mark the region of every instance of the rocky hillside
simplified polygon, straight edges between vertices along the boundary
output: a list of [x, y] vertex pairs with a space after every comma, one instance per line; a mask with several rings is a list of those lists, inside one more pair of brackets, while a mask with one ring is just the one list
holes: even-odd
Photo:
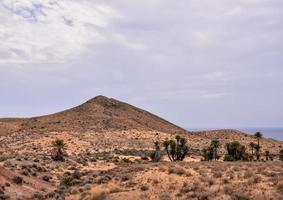
[[185, 130], [159, 117], [148, 112], [130, 105], [111, 98], [109, 98], [102, 96], [98, 96], [77, 107], [65, 111], [50, 115], [25, 119], [0, 119], [0, 134], [4, 135], [8, 133], [28, 131], [33, 132], [59, 132], [63, 131], [80, 132], [91, 131], [100, 132], [114, 130], [116, 131], [121, 130], [130, 130], [134, 129], [139, 130], [150, 130], [171, 133], [179, 133], [186, 132]]

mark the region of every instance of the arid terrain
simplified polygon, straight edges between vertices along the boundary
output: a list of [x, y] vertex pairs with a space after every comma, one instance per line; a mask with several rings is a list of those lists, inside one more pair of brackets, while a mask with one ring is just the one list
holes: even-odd
[[[250, 152], [249, 144], [258, 142], [254, 137], [236, 130], [219, 130], [200, 132], [190, 132], [150, 113], [114, 99], [98, 96], [77, 107], [62, 112], [40, 117], [14, 119], [10, 118], [0, 119], [0, 199], [41, 199], [96, 200], [100, 199], [137, 200], [152, 199], [150, 200], [198, 199], [203, 200], [207, 199], [240, 200], [250, 199], [259, 200], [271, 199], [276, 200], [283, 199], [283, 162], [279, 160], [278, 155], [283, 148], [283, 142], [264, 138], [260, 139], [261, 151], [261, 161], [250, 161], [224, 162], [223, 158], [226, 153], [226, 143], [236, 141], [247, 147], [247, 151]], [[154, 142], [174, 139], [176, 135], [186, 138], [190, 149], [188, 154], [184, 161], [178, 162], [170, 162], [162, 146], [163, 159], [159, 162], [150, 161], [150, 155], [155, 149]], [[216, 139], [220, 141], [219, 154], [221, 158], [217, 161], [202, 161], [202, 150], [210, 145], [211, 141]], [[52, 144], [56, 140], [64, 140], [64, 161], [55, 161], [52, 156], [55, 148]], [[275, 157], [272, 161], [266, 161], [264, 154], [266, 150]]]

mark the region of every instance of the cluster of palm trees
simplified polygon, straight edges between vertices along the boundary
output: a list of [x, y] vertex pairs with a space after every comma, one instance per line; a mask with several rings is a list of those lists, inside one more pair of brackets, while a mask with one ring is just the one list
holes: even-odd
[[[234, 161], [239, 160], [254, 161], [256, 157], [257, 162], [261, 159], [261, 148], [260, 141], [263, 137], [263, 134], [260, 132], [256, 132], [254, 135], [256, 142], [251, 142], [249, 145], [251, 152], [251, 154], [250, 154], [246, 152], [247, 148], [243, 145], [242, 145], [237, 141], [230, 142], [226, 144], [227, 153], [224, 158], [225, 161]], [[211, 145], [207, 148], [203, 149], [203, 154], [204, 160], [208, 161], [209, 160], [217, 160], [221, 157], [218, 154], [218, 149], [220, 148], [220, 144], [219, 140], [212, 140]], [[270, 152], [270, 151], [266, 150], [265, 153], [265, 159], [268, 160], [273, 160], [273, 156]], [[279, 159], [283, 161], [283, 150], [281, 150], [279, 154]]]
[[[246, 153], [246, 147], [242, 145], [237, 141], [231, 142], [226, 144], [227, 151], [227, 155], [226, 155], [224, 160], [230, 161], [241, 160], [254, 160], [254, 155], [256, 156], [256, 160], [259, 161], [260, 159], [260, 149], [261, 151], [260, 141], [263, 136], [261, 132], [257, 132], [253, 135], [255, 136], [257, 143], [251, 142], [249, 146], [251, 150], [251, 154]], [[185, 158], [189, 151], [189, 147], [185, 138], [177, 135], [175, 140], [167, 140], [162, 143], [167, 153], [168, 157], [171, 161], [181, 161]], [[218, 160], [220, 157], [218, 153], [219, 149], [221, 145], [219, 140], [216, 139], [211, 141], [210, 147], [203, 149], [203, 156], [205, 161], [212, 160]], [[64, 150], [66, 145], [63, 140], [59, 139], [55, 139], [52, 143], [54, 150], [52, 155], [52, 159], [56, 161], [64, 161]], [[158, 141], [155, 144], [156, 152], [152, 155], [152, 159], [156, 162], [160, 161], [162, 156], [160, 147]], [[273, 160], [273, 156], [271, 155], [269, 151], [265, 151], [266, 160]], [[283, 148], [279, 154], [279, 159], [283, 161]]]
[[220, 141], [216, 139], [214, 140], [212, 140], [210, 146], [207, 148], [203, 149], [203, 154], [204, 160], [208, 161], [209, 160], [217, 160], [221, 157], [218, 155], [218, 151], [220, 147]]
[[167, 153], [167, 155], [171, 162], [172, 161], [181, 161], [185, 158], [189, 151], [189, 145], [188, 147], [186, 138], [182, 137], [178, 135], [175, 138], [175, 140], [167, 140], [163, 142], [163, 145]]

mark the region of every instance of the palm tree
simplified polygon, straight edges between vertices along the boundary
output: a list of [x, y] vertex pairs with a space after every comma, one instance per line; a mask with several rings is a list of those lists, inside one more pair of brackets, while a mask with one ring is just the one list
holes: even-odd
[[257, 140], [257, 143], [259, 147], [260, 145], [260, 140], [263, 136], [261, 132], [256, 132], [254, 135]]
[[260, 144], [260, 140], [263, 136], [261, 132], [256, 132], [254, 135], [257, 140], [257, 144], [256, 149], [257, 160], [261, 159], [260, 158], [260, 147], [261, 149]]
[[220, 148], [220, 144], [219, 140], [212, 140], [211, 145], [213, 149], [214, 154], [214, 158], [216, 161], [218, 157], [217, 153], [219, 146]]
[[60, 139], [56, 139], [56, 140], [52, 142], [52, 146], [54, 147], [55, 151], [55, 155], [53, 157], [54, 160], [57, 161], [64, 161], [63, 153], [65, 146], [65, 145], [64, 141]]

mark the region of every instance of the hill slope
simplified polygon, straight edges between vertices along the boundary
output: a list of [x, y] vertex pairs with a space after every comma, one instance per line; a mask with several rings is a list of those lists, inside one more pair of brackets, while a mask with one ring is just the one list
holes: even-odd
[[21, 131], [43, 132], [58, 131], [78, 131], [76, 132], [93, 131], [100, 132], [112, 130], [129, 130], [133, 129], [142, 130], [151, 130], [172, 133], [179, 133], [186, 132], [185, 130], [159, 117], [148, 112], [130, 105], [111, 98], [109, 98], [102, 96], [98, 96], [77, 107], [61, 112], [50, 115], [25, 119], [0, 119], [0, 134], [4, 134]]

